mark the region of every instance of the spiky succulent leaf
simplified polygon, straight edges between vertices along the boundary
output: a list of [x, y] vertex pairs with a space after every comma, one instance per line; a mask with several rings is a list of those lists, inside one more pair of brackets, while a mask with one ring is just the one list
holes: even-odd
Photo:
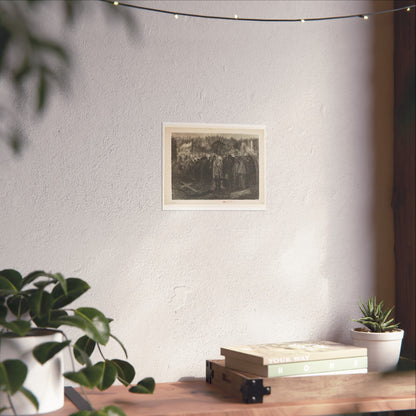
[[384, 303], [382, 300], [378, 304], [375, 296], [374, 295], [373, 297], [369, 298], [365, 304], [360, 298], [359, 308], [363, 316], [358, 319], [354, 319], [353, 321], [360, 323], [368, 328], [372, 332], [384, 332], [391, 331], [399, 327], [399, 323], [394, 323], [394, 319], [392, 318], [388, 320], [389, 317], [394, 308], [393, 306], [387, 311], [383, 309]]

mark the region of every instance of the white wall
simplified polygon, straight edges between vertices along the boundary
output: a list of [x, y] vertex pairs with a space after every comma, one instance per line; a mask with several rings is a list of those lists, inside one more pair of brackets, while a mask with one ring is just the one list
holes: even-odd
[[[252, 23], [197, 20], [131, 10], [139, 29], [136, 35], [129, 34], [123, 24], [110, 21], [102, 9], [111, 5], [88, 2], [85, 13], [73, 29], [56, 31], [67, 40], [73, 54], [72, 90], [54, 95], [45, 117], [25, 124], [31, 140], [17, 159], [2, 142], [0, 156], [0, 266], [17, 268], [24, 273], [40, 268], [86, 279], [93, 288], [80, 304], [97, 307], [114, 319], [112, 329], [124, 342], [140, 376], [154, 376], [157, 382], [204, 376], [205, 358], [217, 358], [223, 345], [325, 338], [349, 342], [350, 317], [357, 317], [357, 301], [378, 291], [393, 303], [393, 225], [390, 204], [392, 185], [392, 15], [381, 15], [366, 21], [361, 19], [306, 23]], [[263, 211], [162, 211], [161, 122], [182, 122], [266, 124], [267, 209]], [[341, 15], [392, 8], [392, 1], [243, 1], [239, 2], [163, 1], [136, 2], [132, 3], [196, 13], [289, 18]], [[117, 345], [107, 346], [109, 359], [121, 354]], [[55, 11], [50, 5], [48, 21], [52, 22]]]

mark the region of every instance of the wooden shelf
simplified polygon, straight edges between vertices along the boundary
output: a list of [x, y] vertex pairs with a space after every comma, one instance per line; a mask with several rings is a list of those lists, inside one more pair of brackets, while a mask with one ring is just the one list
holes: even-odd
[[[333, 376], [274, 379], [275, 383], [272, 387], [275, 391], [262, 404], [243, 404], [240, 397], [229, 389], [210, 384], [203, 380], [169, 383], [157, 383], [154, 395], [142, 395], [132, 394], [122, 386], [114, 386], [103, 392], [93, 391], [89, 393], [89, 399], [96, 409], [112, 404], [121, 407], [127, 416], [259, 416], [331, 415], [342, 413], [359, 413], [415, 409], [415, 371], [404, 371], [386, 377], [379, 374], [357, 375], [339, 380], [334, 384]], [[64, 407], [50, 416], [67, 416], [78, 409], [67, 399]]]

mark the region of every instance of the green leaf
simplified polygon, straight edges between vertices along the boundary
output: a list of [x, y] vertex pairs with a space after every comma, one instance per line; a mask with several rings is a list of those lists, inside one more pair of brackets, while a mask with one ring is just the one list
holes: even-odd
[[52, 328], [58, 328], [60, 325], [60, 323], [56, 322], [61, 318], [69, 315], [68, 314], [66, 311], [62, 310], [51, 310], [50, 317], [50, 321], [48, 322], [48, 326]]
[[47, 326], [50, 319], [50, 314], [53, 302], [52, 296], [48, 292], [41, 290], [37, 290], [39, 291], [35, 291], [29, 299], [30, 313], [33, 320], [38, 326]]
[[35, 291], [29, 299], [29, 305], [32, 312], [35, 316], [43, 317], [49, 314], [52, 307], [53, 299], [49, 293], [43, 290]]
[[0, 325], [19, 336], [24, 336], [30, 331], [31, 327], [30, 323], [29, 321], [21, 320], [16, 320], [12, 321], [0, 321]]
[[20, 392], [25, 395], [24, 396], [30, 400], [38, 412], [39, 408], [39, 404], [38, 401], [36, 397], [31, 391], [26, 388], [22, 386], [20, 389]]
[[52, 278], [56, 280], [61, 286], [64, 293], [65, 294], [67, 294], [67, 282], [63, 275], [60, 273], [56, 273], [52, 275]]
[[47, 281], [43, 281], [35, 283], [35, 285], [39, 288], [45, 287], [50, 284], [54, 284], [57, 283], [62, 289], [65, 295], [66, 293], [67, 295], [67, 282], [63, 275], [60, 273], [50, 274], [52, 273], [47, 273], [43, 272], [44, 276], [49, 278], [51, 280]]
[[76, 327], [84, 331], [87, 336], [99, 344], [105, 345], [109, 338], [109, 326], [106, 319], [102, 313], [92, 308], [80, 308], [75, 311], [75, 315], [62, 317], [51, 323], [56, 326], [65, 325]]
[[8, 280], [5, 276], [0, 275], [0, 296], [7, 296], [12, 294], [16, 294], [20, 291], [13, 285], [14, 284]]
[[101, 409], [97, 412], [97, 416], [126, 416], [122, 409], [116, 406], [109, 405], [111, 406], [107, 406]]
[[27, 284], [31, 283], [40, 277], [46, 277], [50, 279], [49, 281], [42, 280], [41, 282], [35, 282], [35, 286], [39, 288], [43, 288], [52, 283], [57, 282], [60, 284], [65, 294], [67, 291], [67, 281], [61, 273], [48, 273], [44, 271], [35, 271], [27, 275], [23, 280], [23, 286], [27, 285]]
[[43, 271], [33, 271], [26, 276], [24, 277], [22, 287], [23, 287], [31, 283], [40, 277], [47, 277], [47, 273]]
[[89, 358], [92, 354], [95, 348], [96, 344], [92, 339], [85, 335], [78, 339], [74, 345], [73, 350], [75, 359], [81, 364], [85, 364], [90, 365], [90, 361]]
[[21, 274], [17, 271], [13, 269], [5, 269], [1, 271], [0, 272], [0, 276], [3, 277], [9, 281], [16, 290], [20, 290], [22, 286], [22, 279], [23, 281]]
[[107, 406], [103, 408], [98, 410], [83, 410], [72, 414], [69, 416], [126, 416], [122, 409], [116, 406]]
[[55, 283], [54, 282], [53, 280], [45, 280], [43, 281], [39, 281], [34, 283], [34, 285], [37, 289], [44, 290], [46, 287], [51, 285]]
[[92, 367], [87, 367], [75, 372], [68, 372], [64, 373], [64, 377], [82, 386], [88, 387], [88, 388], [92, 389], [97, 386], [100, 381], [101, 377], [101, 369], [94, 366]]
[[100, 379], [97, 385], [97, 388], [101, 391], [108, 389], [114, 382], [116, 378], [117, 374], [117, 370], [115, 366], [110, 362], [112, 361], [105, 360], [107, 361], [97, 363], [93, 366], [99, 369], [101, 373]]
[[117, 370], [117, 378], [123, 385], [128, 386], [133, 380], [135, 376], [135, 370], [133, 366], [129, 363], [125, 361], [117, 359], [110, 360], [115, 366]]
[[15, 394], [23, 385], [26, 378], [27, 372], [27, 367], [22, 361], [13, 359], [14, 360], [6, 360], [0, 363], [0, 391], [4, 391], [9, 393], [11, 395]]
[[86, 282], [81, 279], [77, 278], [66, 278], [67, 290], [66, 294], [61, 285], [56, 286], [51, 293], [54, 299], [53, 308], [56, 309], [61, 308], [71, 303], [78, 298], [90, 288], [90, 287]]
[[94, 308], [85, 308], [79, 308], [74, 311], [75, 316], [81, 317], [88, 323], [87, 327], [85, 331], [88, 336], [95, 341], [100, 344], [104, 345], [108, 342], [110, 333], [110, 329], [107, 318], [101, 312]]
[[137, 383], [137, 385], [130, 388], [129, 392], [133, 393], [144, 394], [151, 394], [154, 392], [155, 386], [155, 382], [153, 378], [149, 377], [144, 379]]
[[390, 315], [394, 308], [394, 306], [390, 308], [385, 314], [384, 320], [385, 322]]
[[96, 411], [85, 410], [80, 411], [75, 413], [73, 413], [69, 416], [91, 416], [96, 413], [94, 412]]
[[0, 322], [6, 319], [6, 317], [8, 313], [8, 309], [4, 304], [0, 304]]
[[32, 352], [37, 361], [43, 364], [52, 358], [64, 348], [71, 343], [69, 340], [62, 342], [47, 342], [40, 344], [34, 348]]
[[24, 296], [20, 295], [15, 295], [10, 297], [7, 300], [7, 305], [10, 311], [17, 317], [19, 317], [29, 311], [29, 305], [27, 300]]
[[[80, 350], [78, 350], [76, 346], [73, 347], [74, 355], [74, 356], [77, 355], [77, 361], [84, 365], [88, 366], [92, 366], [92, 363], [89, 356], [84, 351]], [[77, 351], [76, 353], [74, 352]]]
[[88, 322], [84, 319], [82, 317], [76, 316], [72, 316], [66, 315], [68, 316], [62, 316], [55, 320], [50, 322], [54, 327], [58, 327], [62, 325], [65, 325], [75, 327], [82, 330], [83, 330], [85, 333], [88, 325]]

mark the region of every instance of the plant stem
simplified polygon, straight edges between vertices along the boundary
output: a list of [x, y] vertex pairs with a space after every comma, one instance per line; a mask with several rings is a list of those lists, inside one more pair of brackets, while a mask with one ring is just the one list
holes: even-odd
[[17, 318], [20, 319], [21, 315], [21, 310], [22, 298], [19, 299], [18, 313]]
[[[71, 348], [70, 343], [68, 346], [69, 350], [69, 354], [71, 362], [72, 369], [75, 373], [76, 370], [75, 367], [75, 363], [74, 358], [71, 352]], [[80, 387], [82, 393], [89, 405], [91, 409], [94, 409], [87, 395], [83, 386], [81, 384]], [[68, 341], [69, 340], [65, 333], [62, 331], [58, 331], [62, 334], [66, 341]]]
[[99, 344], [97, 342], [97, 347], [100, 354], [103, 360], [106, 361], [106, 359], [101, 349]]
[[14, 415], [17, 416], [17, 413], [15, 408], [11, 399], [11, 397], [9, 393], [7, 393], [7, 395], [9, 403]]

